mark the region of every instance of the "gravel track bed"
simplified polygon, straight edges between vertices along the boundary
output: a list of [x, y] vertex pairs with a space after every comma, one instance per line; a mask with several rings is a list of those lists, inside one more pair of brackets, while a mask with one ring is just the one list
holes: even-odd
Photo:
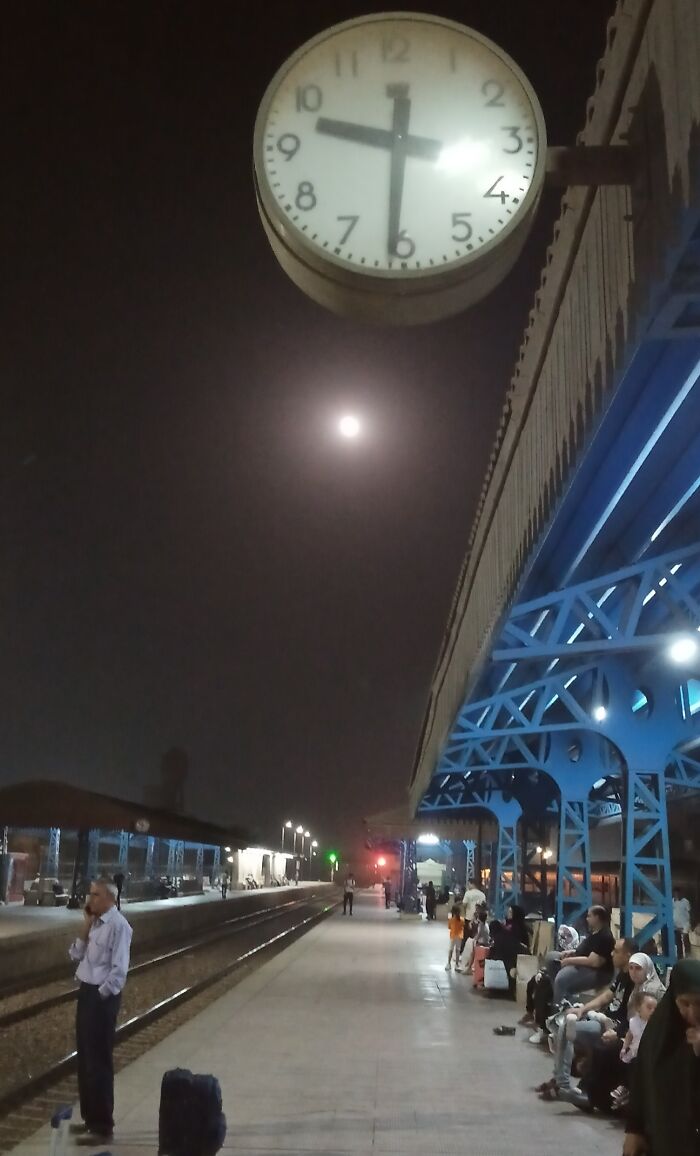
[[[240, 929], [229, 937], [130, 978], [125, 988], [119, 1018], [121, 1023], [147, 1010], [159, 1001], [215, 972], [243, 953], [319, 908], [323, 901], [319, 900], [268, 918], [256, 926]], [[0, 1053], [0, 1094], [4, 1094], [34, 1078], [74, 1049], [75, 1002], [71, 1002], [52, 1009], [39, 1016], [3, 1029]], [[59, 992], [66, 989], [68, 982], [63, 980], [40, 990], [42, 1000], [50, 994], [53, 987]], [[193, 1013], [189, 1004], [181, 1010], [187, 1019]], [[220, 981], [229, 987], [232, 980]], [[203, 993], [210, 1003], [210, 993]], [[3, 1010], [10, 1009], [3, 1000]]]

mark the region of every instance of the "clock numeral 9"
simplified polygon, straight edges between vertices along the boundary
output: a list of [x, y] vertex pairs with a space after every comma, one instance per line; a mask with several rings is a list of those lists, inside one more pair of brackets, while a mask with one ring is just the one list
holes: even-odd
[[396, 63], [405, 63], [409, 62], [409, 56], [410, 42], [405, 36], [397, 34], [398, 35], [383, 35], [381, 45], [381, 54], [383, 62]]
[[277, 148], [283, 155], [287, 161], [290, 161], [299, 150], [301, 143], [299, 137], [291, 133], [285, 133], [277, 140]]
[[502, 149], [505, 153], [512, 154], [518, 153], [523, 147], [524, 142], [520, 134], [522, 130], [519, 126], [504, 126], [501, 131], [507, 133], [516, 147], [506, 148]]
[[298, 209], [302, 211], [309, 211], [315, 207], [317, 203], [313, 184], [309, 181], [303, 181], [299, 183], [295, 200], [295, 204]]
[[506, 107], [502, 98], [505, 91], [504, 85], [495, 80], [486, 80], [482, 86], [481, 91], [486, 98], [486, 107]]
[[451, 236], [454, 241], [460, 243], [468, 242], [472, 238], [473, 230], [471, 225], [467, 218], [471, 216], [471, 212], [459, 212], [452, 214], [452, 224], [454, 231]]
[[296, 89], [296, 94], [295, 98], [297, 111], [317, 112], [321, 108], [323, 97], [321, 88], [315, 84], [310, 84], [305, 86], [298, 86]]

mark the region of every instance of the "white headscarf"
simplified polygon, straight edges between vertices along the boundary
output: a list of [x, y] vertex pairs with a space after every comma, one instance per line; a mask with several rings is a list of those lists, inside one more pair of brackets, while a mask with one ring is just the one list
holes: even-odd
[[560, 925], [557, 935], [557, 939], [559, 950], [565, 951], [574, 950], [578, 947], [580, 941], [580, 937], [575, 929], [568, 925]]
[[652, 995], [659, 999], [664, 995], [666, 989], [659, 977], [653, 962], [650, 956], [644, 953], [635, 953], [630, 958], [629, 963], [639, 965], [644, 971], [645, 977], [641, 984], [635, 986], [635, 995], [647, 994]]

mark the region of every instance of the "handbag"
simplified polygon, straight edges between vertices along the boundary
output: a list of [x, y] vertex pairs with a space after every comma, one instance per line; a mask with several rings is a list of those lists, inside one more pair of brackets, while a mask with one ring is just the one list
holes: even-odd
[[508, 977], [504, 962], [500, 960], [493, 960], [489, 958], [485, 959], [484, 975], [484, 988], [490, 990], [499, 990], [503, 991], [508, 990], [509, 986]]

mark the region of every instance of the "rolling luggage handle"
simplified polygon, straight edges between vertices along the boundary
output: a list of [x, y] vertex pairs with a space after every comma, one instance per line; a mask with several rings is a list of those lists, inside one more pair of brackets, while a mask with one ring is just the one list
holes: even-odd
[[49, 1156], [63, 1156], [66, 1148], [69, 1126], [73, 1112], [72, 1106], [64, 1105], [57, 1108], [51, 1118], [50, 1124], [51, 1128], [51, 1133], [49, 1151]]

